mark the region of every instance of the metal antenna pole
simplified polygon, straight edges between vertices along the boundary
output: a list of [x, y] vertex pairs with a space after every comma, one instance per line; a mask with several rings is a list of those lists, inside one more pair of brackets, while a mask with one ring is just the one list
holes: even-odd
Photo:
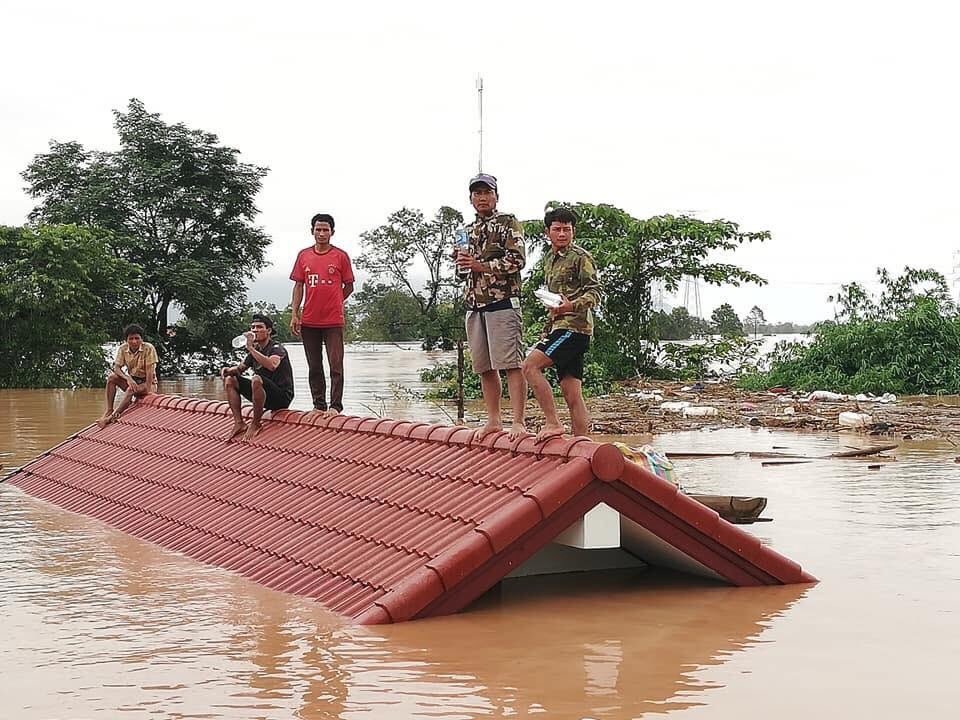
[[479, 112], [479, 146], [478, 169], [479, 174], [483, 172], [483, 79], [481, 75], [477, 75], [477, 85]]

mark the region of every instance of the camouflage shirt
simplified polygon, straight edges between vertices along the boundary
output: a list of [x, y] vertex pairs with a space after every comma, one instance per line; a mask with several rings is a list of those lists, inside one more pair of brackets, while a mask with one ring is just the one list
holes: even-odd
[[467, 227], [470, 239], [470, 253], [488, 267], [486, 272], [473, 272], [466, 279], [465, 301], [467, 308], [475, 309], [510, 298], [519, 298], [521, 291], [520, 271], [526, 264], [523, 229], [514, 215], [496, 211], [489, 217], [483, 218], [478, 215], [475, 221]]
[[551, 330], [564, 329], [588, 335], [593, 335], [593, 309], [600, 304], [600, 286], [595, 265], [589, 252], [574, 243], [558, 253], [549, 248], [544, 259], [545, 282], [548, 290], [563, 295], [573, 303], [573, 312], [556, 318], [552, 323]]

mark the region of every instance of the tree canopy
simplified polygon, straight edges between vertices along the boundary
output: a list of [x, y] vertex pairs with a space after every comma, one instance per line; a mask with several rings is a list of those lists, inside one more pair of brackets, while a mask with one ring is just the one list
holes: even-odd
[[0, 338], [0, 387], [61, 387], [101, 385], [107, 369], [102, 344], [118, 338], [117, 321], [138, 302], [134, 292], [139, 280], [139, 268], [112, 253], [108, 235], [102, 231], [66, 225], [31, 228], [0, 227], [0, 315], [3, 319]]
[[51, 141], [48, 153], [37, 155], [23, 173], [28, 193], [39, 201], [29, 218], [35, 223], [72, 223], [109, 232], [105, 237], [113, 254], [140, 268], [138, 317], [156, 338], [164, 338], [172, 303], [178, 304], [188, 318], [196, 319], [220, 313], [243, 302], [246, 281], [262, 268], [269, 236], [253, 222], [258, 212], [254, 201], [268, 169], [239, 161], [239, 150], [221, 145], [216, 134], [164, 122], [158, 114], [148, 112], [140, 100], [131, 99], [126, 111], [113, 113], [120, 147], [116, 151], [88, 150], [78, 143]]

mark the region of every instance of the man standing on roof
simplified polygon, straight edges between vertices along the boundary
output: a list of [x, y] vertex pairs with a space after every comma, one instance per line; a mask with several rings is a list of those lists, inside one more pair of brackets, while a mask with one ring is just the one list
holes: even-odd
[[[139, 325], [131, 324], [124, 329], [125, 341], [119, 347], [106, 384], [106, 406], [104, 414], [96, 421], [101, 428], [116, 420], [135, 398], [141, 398], [157, 390], [156, 368], [158, 361], [158, 355], [154, 345], [143, 340], [144, 331]], [[118, 388], [126, 390], [117, 410], [114, 410], [115, 395]]]
[[[235, 366], [221, 368], [221, 374], [234, 421], [228, 440], [245, 431], [244, 440], [252, 439], [260, 430], [263, 412], [288, 408], [294, 397], [294, 381], [291, 363], [284, 346], [273, 340], [273, 321], [265, 315], [255, 314], [251, 317], [250, 331], [246, 333], [247, 341], [246, 348], [248, 353], [243, 362]], [[253, 407], [253, 416], [249, 428], [244, 422], [241, 412], [241, 396], [251, 400]], [[255, 373], [249, 378], [242, 375], [250, 367]]]
[[467, 272], [465, 298], [467, 311], [465, 325], [474, 371], [480, 375], [482, 392], [487, 413], [487, 422], [478, 432], [478, 438], [502, 429], [500, 413], [501, 383], [499, 372], [505, 370], [513, 417], [510, 435], [516, 437], [526, 432], [524, 425], [526, 383], [521, 369], [523, 361], [522, 322], [520, 304], [521, 281], [520, 272], [525, 264], [524, 231], [515, 216], [497, 211], [498, 193], [497, 178], [488, 174], [479, 174], [471, 179], [468, 185], [471, 203], [476, 211], [476, 220], [468, 227], [470, 250], [457, 252], [456, 263], [460, 271]]
[[[335, 223], [332, 215], [319, 213], [310, 220], [315, 244], [299, 252], [290, 277], [295, 283], [292, 300], [291, 332], [302, 339], [309, 370], [308, 376], [314, 409], [337, 414], [343, 411], [344, 310], [344, 303], [354, 289], [354, 277], [349, 256], [341, 249], [331, 244]], [[330, 368], [330, 403], [327, 405], [323, 358], [324, 347]]]
[[561, 295], [562, 301], [558, 307], [550, 308], [550, 330], [548, 335], [536, 345], [523, 363], [523, 372], [545, 416], [545, 424], [536, 439], [541, 440], [561, 435], [566, 431], [559, 419], [551, 388], [543, 373], [544, 368], [555, 366], [564, 399], [570, 412], [574, 436], [586, 436], [590, 429], [590, 421], [582, 393], [583, 362], [593, 331], [593, 311], [600, 303], [600, 288], [593, 260], [589, 252], [573, 243], [576, 215], [568, 208], [549, 209], [545, 216], [544, 223], [551, 246], [543, 260], [547, 290]]

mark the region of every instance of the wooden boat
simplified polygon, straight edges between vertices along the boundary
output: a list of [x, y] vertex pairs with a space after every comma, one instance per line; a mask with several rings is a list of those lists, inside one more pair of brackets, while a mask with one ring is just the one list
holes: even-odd
[[728, 496], [714, 495], [701, 495], [691, 494], [690, 497], [716, 511], [723, 519], [735, 524], [750, 524], [756, 522], [768, 522], [773, 518], [760, 518], [759, 516], [767, 506], [767, 499], [763, 497]]

